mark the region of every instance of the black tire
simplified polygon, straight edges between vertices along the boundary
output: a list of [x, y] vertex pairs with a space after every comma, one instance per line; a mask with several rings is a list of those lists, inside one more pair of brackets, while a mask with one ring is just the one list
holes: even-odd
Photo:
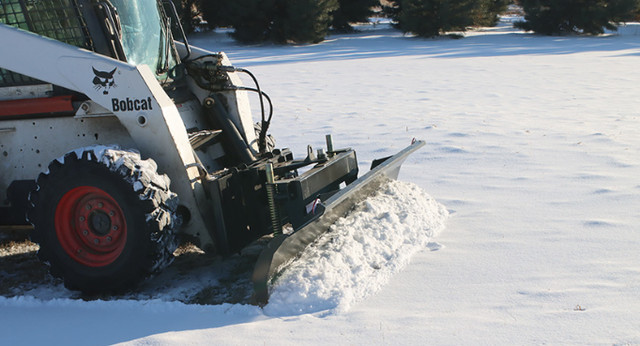
[[169, 178], [165, 175], [160, 175], [156, 172], [157, 166], [152, 160], [142, 160], [137, 153], [112, 147], [91, 147], [78, 150], [50, 163], [48, 171], [40, 174], [37, 180], [38, 189], [29, 195], [28, 219], [34, 226], [32, 240], [40, 245], [39, 258], [50, 266], [52, 276], [63, 278], [66, 287], [89, 294], [104, 293], [117, 293], [131, 288], [145, 278], [170, 264], [177, 244], [176, 237], [179, 221], [176, 216], [177, 196], [169, 190]]

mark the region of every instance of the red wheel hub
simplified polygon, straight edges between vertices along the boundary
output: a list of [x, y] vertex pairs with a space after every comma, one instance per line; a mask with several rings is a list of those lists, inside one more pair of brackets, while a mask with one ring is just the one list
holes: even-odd
[[81, 186], [68, 191], [61, 199], [55, 211], [55, 226], [57, 237], [64, 251], [74, 260], [86, 266], [95, 267], [105, 266], [114, 262], [122, 252], [126, 244], [127, 234], [126, 219], [118, 203], [106, 192], [98, 188], [90, 186]]

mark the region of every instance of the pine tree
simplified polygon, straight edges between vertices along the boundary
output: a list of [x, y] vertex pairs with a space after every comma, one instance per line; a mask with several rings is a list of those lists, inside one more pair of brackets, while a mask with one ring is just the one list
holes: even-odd
[[322, 41], [327, 34], [332, 17], [330, 13], [338, 8], [338, 0], [233, 0], [230, 4], [230, 15], [232, 19], [232, 25], [235, 30], [232, 36], [239, 41], [246, 43], [268, 41], [268, 40], [279, 43], [316, 43]]
[[383, 5], [382, 9], [382, 13], [388, 18], [392, 19], [393, 21], [397, 23], [398, 21], [399, 13], [401, 12], [402, 8], [402, 4], [401, 0], [387, 0], [388, 5]]
[[333, 29], [338, 31], [349, 32], [354, 30], [349, 23], [368, 22], [370, 16], [373, 14], [372, 7], [380, 5], [380, 0], [339, 0], [339, 8], [332, 12], [333, 19], [332, 24]]
[[520, 2], [525, 12], [525, 21], [515, 23], [516, 27], [543, 34], [564, 34], [569, 33], [602, 34], [605, 29], [614, 30], [618, 29], [614, 23], [632, 19], [640, 4], [640, 0], [521, 0]]
[[474, 11], [473, 20], [473, 24], [479, 26], [495, 26], [498, 22], [499, 18], [498, 16], [505, 11], [506, 11], [507, 7], [510, 2], [509, 0], [478, 0], [476, 7]]
[[409, 32], [422, 37], [432, 37], [437, 36], [444, 32], [451, 31], [463, 31], [469, 26], [473, 25], [473, 13], [477, 5], [477, 0], [400, 0], [399, 4], [397, 17], [398, 27], [405, 32]]
[[193, 32], [193, 31], [198, 23], [196, 21], [196, 17], [200, 15], [199, 8], [199, 4], [200, 0], [182, 0], [178, 1], [173, 1], [175, 6], [182, 26], [186, 33]]
[[232, 15], [231, 11], [232, 5], [236, 0], [198, 0], [198, 7], [202, 14], [204, 20], [207, 22], [209, 29], [214, 29], [218, 27], [222, 27], [231, 26], [232, 22]]
[[277, 9], [276, 7], [281, 0], [235, 0], [230, 3], [229, 11], [231, 24], [234, 28], [232, 35], [236, 40], [246, 43], [262, 42], [270, 39], [272, 25]]
[[338, 8], [338, 0], [285, 0], [283, 15], [276, 17], [274, 20], [271, 36], [272, 40], [278, 43], [317, 43], [323, 41], [328, 31], [332, 18], [331, 13]]

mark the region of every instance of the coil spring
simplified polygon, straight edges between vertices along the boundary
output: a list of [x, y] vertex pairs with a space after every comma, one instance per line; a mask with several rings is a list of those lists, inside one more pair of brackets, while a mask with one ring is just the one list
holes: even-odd
[[282, 225], [280, 224], [280, 220], [275, 200], [276, 190], [275, 180], [273, 168], [273, 163], [267, 163], [265, 171], [267, 183], [266, 186], [267, 200], [271, 224], [274, 234], [280, 234], [282, 229]]

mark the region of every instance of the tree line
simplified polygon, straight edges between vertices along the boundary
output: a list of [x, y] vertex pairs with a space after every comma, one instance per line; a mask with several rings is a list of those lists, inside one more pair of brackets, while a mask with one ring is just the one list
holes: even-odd
[[232, 37], [241, 42], [250, 43], [269, 41], [277, 43], [320, 43], [331, 30], [341, 32], [353, 31], [353, 23], [367, 22], [374, 15], [390, 18], [396, 27], [404, 32], [422, 37], [432, 37], [452, 32], [459, 32], [475, 26], [496, 26], [500, 15], [512, 4], [520, 6], [524, 12], [524, 20], [514, 23], [518, 28], [543, 34], [602, 34], [606, 29], [616, 30], [618, 23], [640, 19], [640, 0], [427, 0], [176, 0], [183, 25], [188, 31], [199, 25], [200, 18], [206, 22], [208, 28], [233, 27]]

